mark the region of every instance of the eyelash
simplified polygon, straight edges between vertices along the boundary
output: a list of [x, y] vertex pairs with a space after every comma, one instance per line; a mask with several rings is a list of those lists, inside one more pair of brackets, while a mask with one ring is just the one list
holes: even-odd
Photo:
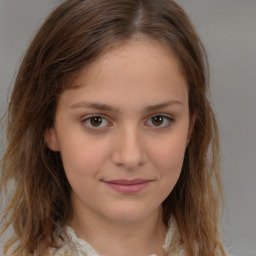
[[[80, 122], [87, 128], [93, 130], [97, 130], [102, 129], [106, 127], [111, 126], [111, 122], [108, 121], [108, 117], [107, 119], [104, 115], [98, 114], [94, 114], [92, 115], [87, 116]], [[174, 119], [172, 116], [163, 114], [154, 114], [149, 117], [146, 122], [147, 127], [148, 126], [152, 126], [153, 128], [162, 129], [164, 130], [165, 129], [169, 128], [175, 120]], [[153, 124], [152, 125], [148, 124], [147, 123], [150, 122], [152, 123], [152, 119], [156, 117], [160, 117], [163, 118], [163, 123], [166, 122], [164, 123], [168, 122], [163, 127], [162, 124], [158, 126]], [[101, 127], [102, 123], [98, 126], [94, 126], [91, 124], [92, 118], [100, 118], [104, 124], [104, 122], [105, 122], [109, 123], [106, 125], [102, 126]], [[110, 122], [110, 126], [109, 124]]]
[[174, 118], [168, 115], [160, 114], [153, 114], [155, 115], [151, 115], [148, 120], [147, 122], [151, 122], [152, 124], [152, 119], [156, 117], [160, 117], [163, 118], [163, 122], [167, 123], [166, 122], [168, 123], [162, 126], [162, 124], [158, 126], [156, 125], [148, 125], [150, 126], [161, 129], [165, 129], [171, 126], [174, 121]]

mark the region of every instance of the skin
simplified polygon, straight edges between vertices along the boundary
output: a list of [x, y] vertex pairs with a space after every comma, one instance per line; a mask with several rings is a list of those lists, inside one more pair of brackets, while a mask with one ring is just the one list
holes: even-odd
[[[87, 70], [79, 74], [75, 82], [78, 88], [64, 91], [59, 99], [54, 127], [45, 132], [45, 139], [48, 146], [51, 150], [60, 152], [67, 178], [72, 188], [71, 199], [73, 210], [72, 218], [68, 224], [75, 230], [78, 237], [84, 239], [92, 245], [99, 254], [115, 256], [163, 254], [162, 246], [167, 228], [162, 223], [162, 208], [161, 204], [170, 193], [178, 180], [181, 170], [185, 151], [192, 129], [192, 123], [189, 112], [187, 83], [181, 71], [178, 61], [172, 52], [159, 43], [143, 37], [136, 37], [128, 42], [110, 50], [102, 56]], [[119, 179], [131, 180], [136, 179], [144, 179], [149, 181], [143, 189], [135, 193], [123, 193], [114, 189], [104, 182]], [[96, 115], [96, 122], [92, 122], [91, 114]]]

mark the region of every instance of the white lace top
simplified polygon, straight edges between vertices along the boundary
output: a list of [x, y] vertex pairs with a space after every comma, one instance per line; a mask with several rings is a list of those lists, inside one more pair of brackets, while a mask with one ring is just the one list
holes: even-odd
[[[75, 231], [71, 227], [67, 226], [56, 231], [56, 242], [59, 248], [59, 249], [54, 248], [50, 248], [49, 253], [50, 256], [99, 256], [89, 243], [77, 237]], [[179, 236], [177, 232], [178, 231], [176, 223], [173, 219], [170, 223], [169, 228], [166, 235], [164, 245], [163, 243], [163, 248], [167, 256], [185, 256], [183, 246], [178, 243], [178, 238]], [[158, 256], [153, 254], [152, 256]]]

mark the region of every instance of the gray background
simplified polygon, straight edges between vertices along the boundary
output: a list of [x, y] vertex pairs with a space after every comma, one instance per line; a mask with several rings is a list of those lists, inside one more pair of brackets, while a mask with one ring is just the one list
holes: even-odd
[[[226, 246], [230, 248], [231, 255], [244, 256], [256, 256], [256, 177], [255, 158], [256, 138], [255, 134], [256, 128], [256, 84], [256, 0], [177, 0], [186, 9], [197, 29], [205, 45], [208, 52], [211, 69], [212, 100], [217, 114], [221, 136], [222, 168], [226, 197], [222, 228]], [[10, 90], [22, 56], [29, 42], [46, 15], [58, 4], [63, 1], [51, 0], [0, 0], [0, 114], [2, 115], [6, 107]]]

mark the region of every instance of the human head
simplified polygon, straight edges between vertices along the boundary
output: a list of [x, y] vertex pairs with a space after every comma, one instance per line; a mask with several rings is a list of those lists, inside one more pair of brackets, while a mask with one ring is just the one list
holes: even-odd
[[[4, 158], [3, 169], [9, 169], [9, 177], [14, 177], [18, 184], [24, 184], [22, 203], [19, 210], [23, 211], [22, 220], [31, 219], [34, 232], [24, 237], [24, 241], [38, 236], [39, 228], [42, 227], [42, 233], [46, 235], [53, 230], [57, 218], [64, 222], [71, 214], [68, 209], [70, 187], [64, 174], [60, 156], [47, 148], [43, 136], [46, 129], [53, 126], [56, 107], [58, 102], [58, 96], [65, 90], [72, 87], [77, 74], [88, 67], [103, 54], [112, 48], [132, 39], [135, 35], [139, 34], [160, 42], [175, 53], [187, 82], [189, 94], [189, 101], [190, 115], [196, 117], [193, 132], [185, 156], [182, 173], [179, 180], [170, 196], [163, 202], [164, 210], [163, 219], [166, 224], [171, 214], [177, 217], [181, 229], [187, 234], [189, 229], [188, 222], [181, 221], [182, 216], [189, 217], [200, 212], [196, 205], [202, 202], [206, 204], [201, 197], [209, 189], [210, 179], [208, 156], [208, 146], [212, 142], [212, 164], [216, 163], [215, 154], [217, 147], [217, 132], [214, 117], [207, 98], [208, 82], [207, 60], [204, 53], [204, 49], [196, 33], [187, 16], [175, 2], [170, 0], [112, 0], [69, 0], [64, 3], [52, 13], [41, 28], [32, 42], [22, 63], [15, 84], [9, 108], [9, 148]], [[17, 224], [16, 231], [18, 235], [24, 232]], [[21, 170], [18, 174], [15, 170]]]

